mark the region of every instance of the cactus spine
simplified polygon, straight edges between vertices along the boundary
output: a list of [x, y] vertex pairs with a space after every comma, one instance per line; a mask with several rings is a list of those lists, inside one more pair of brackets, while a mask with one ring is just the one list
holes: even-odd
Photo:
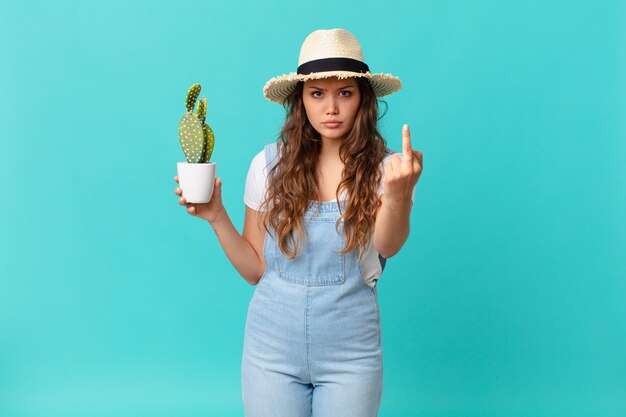
[[193, 84], [188, 90], [186, 98], [186, 111], [181, 120], [178, 128], [180, 142], [187, 160], [190, 163], [204, 163], [209, 162], [214, 146], [214, 133], [210, 126], [205, 123], [207, 107], [205, 96], [199, 101], [197, 113], [193, 111], [201, 89], [200, 84]]

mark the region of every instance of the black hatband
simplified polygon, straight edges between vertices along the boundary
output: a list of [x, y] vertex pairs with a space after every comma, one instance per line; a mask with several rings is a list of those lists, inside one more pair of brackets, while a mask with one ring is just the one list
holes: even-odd
[[299, 66], [296, 73], [304, 75], [314, 72], [343, 71], [348, 71], [360, 73], [364, 73], [369, 71], [368, 65], [360, 61], [349, 58], [327, 58], [323, 59], [320, 59], [307, 62]]

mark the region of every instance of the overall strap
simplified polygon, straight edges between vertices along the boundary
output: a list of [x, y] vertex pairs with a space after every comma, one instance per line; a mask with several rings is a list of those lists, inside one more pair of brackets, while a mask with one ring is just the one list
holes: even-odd
[[383, 255], [378, 254], [379, 261], [381, 266], [381, 274], [383, 270], [384, 271], [387, 261], [387, 259], [382, 256]]
[[265, 159], [266, 167], [268, 171], [278, 162], [278, 142], [275, 142], [264, 145]]

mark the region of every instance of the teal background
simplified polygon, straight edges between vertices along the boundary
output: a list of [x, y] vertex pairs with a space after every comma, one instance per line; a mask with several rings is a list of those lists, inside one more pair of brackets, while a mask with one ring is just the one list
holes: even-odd
[[198, 81], [208, 101], [208, 120], [217, 135], [214, 155], [228, 212], [239, 230], [243, 226], [245, 173], [253, 156], [278, 135], [285, 110], [262, 97], [262, 86], [271, 77], [295, 70], [301, 41], [314, 29], [342, 27], [357, 35], [371, 70], [399, 75], [405, 87], [384, 99], [390, 107], [379, 127], [392, 148], [401, 149], [401, 124], [411, 125], [413, 147], [424, 153], [424, 170], [416, 189], [409, 241], [389, 262], [379, 286], [383, 333], [385, 384], [380, 416], [594, 416], [625, 416], [626, 408], [626, 3], [619, 1], [359, 1], [273, 2], [191, 1], [23, 2], [0, 0], [0, 230], [0, 415], [4, 417], [95, 416], [243, 416], [239, 375], [245, 316], [253, 290], [230, 265], [208, 223], [188, 215], [174, 194], [176, 163], [184, 158], [176, 133], [188, 87]]

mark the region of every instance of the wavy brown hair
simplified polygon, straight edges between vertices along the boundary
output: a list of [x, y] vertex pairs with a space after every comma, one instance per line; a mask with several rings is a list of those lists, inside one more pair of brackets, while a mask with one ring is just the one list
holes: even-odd
[[[322, 143], [320, 134], [313, 128], [307, 117], [302, 97], [304, 82], [300, 81], [283, 103], [287, 112], [285, 122], [278, 137], [279, 157], [277, 162], [268, 174], [267, 198], [261, 205], [261, 217], [266, 230], [270, 234], [269, 224], [277, 233], [274, 237], [281, 251], [289, 258], [297, 256], [306, 232], [303, 223], [303, 215], [313, 201], [320, 201], [316, 171]], [[337, 231], [342, 220], [346, 245], [340, 252], [344, 254], [358, 248], [359, 254], [367, 247], [374, 229], [376, 214], [380, 206], [378, 191], [381, 176], [380, 165], [385, 156], [386, 142], [377, 129], [378, 113], [378, 101], [367, 78], [355, 77], [362, 97], [354, 123], [339, 148], [339, 156], [344, 165], [341, 180], [336, 193], [338, 203], [341, 192], [346, 191], [348, 200], [335, 226]]]

